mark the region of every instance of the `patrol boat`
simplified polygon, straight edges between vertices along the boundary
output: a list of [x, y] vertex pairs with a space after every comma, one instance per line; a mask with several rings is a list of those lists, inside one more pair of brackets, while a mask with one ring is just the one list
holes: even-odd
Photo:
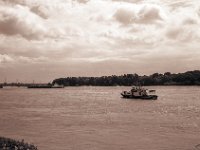
[[143, 88], [140, 86], [135, 86], [129, 91], [123, 91], [121, 94], [123, 98], [138, 99], [144, 99], [151, 100], [155, 100], [159, 97], [156, 95], [148, 94], [156, 91], [154, 90], [150, 90]]

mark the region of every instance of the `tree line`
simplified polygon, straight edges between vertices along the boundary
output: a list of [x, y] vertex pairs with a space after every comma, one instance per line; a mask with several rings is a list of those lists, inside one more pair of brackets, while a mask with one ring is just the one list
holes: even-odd
[[118, 76], [114, 75], [110, 76], [94, 77], [70, 77], [55, 79], [51, 84], [55, 84], [67, 86], [125, 86], [140, 85], [144, 86], [157, 85], [200, 85], [200, 70], [196, 70], [194, 71], [190, 71], [183, 73], [176, 73], [178, 74], [167, 72], [163, 74], [157, 73], [148, 76], [146, 75], [140, 76], [137, 74], [126, 74]]

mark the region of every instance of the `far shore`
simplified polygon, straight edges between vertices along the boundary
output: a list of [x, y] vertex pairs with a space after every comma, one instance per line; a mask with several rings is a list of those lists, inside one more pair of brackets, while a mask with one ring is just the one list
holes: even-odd
[[200, 86], [200, 70], [195, 70], [193, 71], [188, 71], [184, 73], [174, 73], [166, 72], [163, 74], [157, 73], [153, 73], [153, 74], [148, 76], [146, 75], [130, 74], [126, 74], [118, 76], [114, 75], [110, 76], [92, 77], [71, 77], [59, 78], [55, 79], [51, 82], [47, 83], [13, 83], [0, 83], [0, 88], [2, 88], [8, 86], [24, 87], [49, 88], [68, 87], [73, 86], [71, 87], [82, 86]]

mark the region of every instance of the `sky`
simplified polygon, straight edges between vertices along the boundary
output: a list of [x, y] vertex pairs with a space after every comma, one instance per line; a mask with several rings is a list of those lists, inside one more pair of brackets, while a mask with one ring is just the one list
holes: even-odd
[[8, 81], [13, 82], [17, 81], [22, 82], [49, 82], [56, 78], [72, 76], [93, 76], [116, 75], [135, 73], [142, 75], [148, 75], [157, 72], [162, 73], [170, 71], [174, 73], [200, 69], [200, 51], [199, 47], [200, 39], [200, 0], [98, 0], [0, 0], [0, 82]]

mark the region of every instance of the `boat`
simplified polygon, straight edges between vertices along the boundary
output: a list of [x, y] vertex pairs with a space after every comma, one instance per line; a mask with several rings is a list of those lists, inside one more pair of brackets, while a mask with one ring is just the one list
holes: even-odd
[[34, 84], [27, 86], [27, 88], [52, 88], [52, 85], [48, 84]]
[[0, 85], [0, 88], [3, 88], [3, 85]]
[[156, 100], [158, 97], [157, 95], [149, 94], [150, 93], [153, 91], [154, 92], [156, 91], [154, 90], [149, 90], [148, 92], [148, 89], [143, 88], [140, 86], [135, 86], [129, 91], [123, 91], [121, 94], [123, 98], [136, 99]]
[[26, 87], [29, 88], [64, 88], [64, 86], [63, 85], [59, 85], [55, 84], [54, 85], [50, 84], [33, 84]]

